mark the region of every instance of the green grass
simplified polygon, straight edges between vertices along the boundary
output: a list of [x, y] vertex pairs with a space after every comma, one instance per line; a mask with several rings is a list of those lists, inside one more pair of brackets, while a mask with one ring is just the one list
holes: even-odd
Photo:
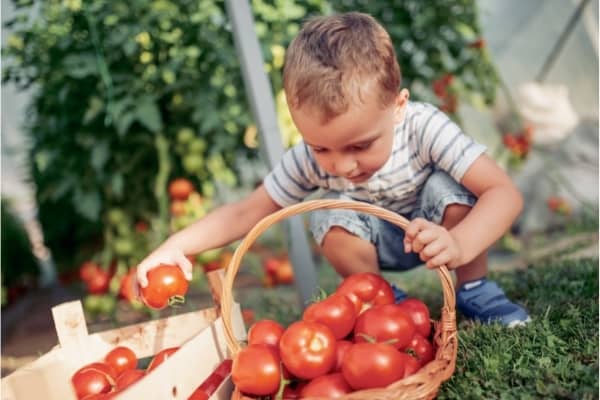
[[[455, 372], [452, 378], [441, 386], [438, 399], [598, 399], [598, 258], [575, 261], [549, 262], [526, 269], [491, 273], [490, 277], [500, 284], [510, 298], [526, 306], [534, 321], [526, 327], [509, 329], [498, 326], [485, 326], [459, 318], [459, 345]], [[244, 292], [244, 298], [236, 297], [244, 306], [254, 308], [257, 318], [272, 318], [286, 324], [299, 318], [300, 309], [295, 306], [296, 293], [289, 286], [274, 289]], [[439, 280], [436, 273], [419, 268], [405, 273], [385, 273], [386, 277], [429, 305], [434, 318], [438, 317], [442, 299]], [[330, 293], [339, 281], [330, 268], [320, 268], [319, 284]]]
[[558, 262], [532, 267], [526, 270], [491, 274], [492, 278], [497, 280], [511, 298], [527, 306], [534, 321], [526, 327], [511, 330], [496, 326], [484, 326], [465, 321], [459, 323], [459, 346], [455, 372], [452, 378], [442, 386], [438, 399], [537, 399], [541, 398], [562, 399], [598, 399], [598, 259], [586, 260]]

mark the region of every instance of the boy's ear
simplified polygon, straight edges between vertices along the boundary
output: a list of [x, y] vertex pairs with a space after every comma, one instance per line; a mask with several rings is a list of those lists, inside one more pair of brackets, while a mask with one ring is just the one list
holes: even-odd
[[410, 96], [409, 90], [405, 88], [400, 91], [400, 92], [396, 97], [394, 102], [395, 108], [395, 119], [397, 123], [401, 121], [404, 116], [404, 112]]

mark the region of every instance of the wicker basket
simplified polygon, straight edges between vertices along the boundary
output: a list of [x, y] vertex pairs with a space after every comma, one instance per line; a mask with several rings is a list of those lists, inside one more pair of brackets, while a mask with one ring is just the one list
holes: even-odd
[[[452, 280], [446, 267], [442, 266], [437, 271], [441, 282], [444, 303], [442, 308], [440, 321], [434, 321], [434, 341], [437, 349], [435, 358], [421, 369], [417, 373], [383, 388], [357, 391], [342, 397], [346, 400], [401, 400], [430, 399], [435, 398], [441, 384], [452, 376], [455, 366], [457, 350], [457, 337], [455, 307], [455, 293]], [[261, 234], [273, 224], [287, 217], [319, 209], [347, 209], [369, 214], [379, 217], [405, 229], [410, 221], [397, 214], [379, 207], [365, 203], [342, 200], [310, 200], [284, 208], [262, 219], [247, 235], [237, 248], [227, 269], [223, 286], [222, 299], [222, 314], [227, 345], [234, 357], [241, 349], [243, 345], [236, 340], [232, 326], [231, 311], [234, 303], [232, 296], [233, 283], [240, 266], [241, 259], [257, 238]], [[235, 390], [232, 399], [240, 398], [239, 391]]]

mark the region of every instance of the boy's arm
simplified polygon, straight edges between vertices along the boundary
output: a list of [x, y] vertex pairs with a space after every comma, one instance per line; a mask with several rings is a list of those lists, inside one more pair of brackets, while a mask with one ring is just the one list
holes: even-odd
[[243, 237], [259, 220], [281, 208], [278, 204], [273, 201], [262, 184], [248, 196], [236, 202], [224, 205], [216, 209], [191, 225], [171, 236], [149, 255], [138, 265], [137, 274], [138, 282], [145, 287], [147, 283], [146, 273], [151, 269], [160, 264], [177, 264], [184, 272], [187, 278], [191, 280], [191, 264], [185, 256], [197, 254], [210, 249], [221, 247]]
[[469, 262], [488, 248], [495, 242], [507, 231], [523, 209], [523, 197], [508, 175], [488, 156], [483, 154], [469, 167], [462, 179], [461, 184], [479, 198], [476, 204], [463, 220], [454, 227], [450, 232], [457, 242], [462, 254], [459, 266]]

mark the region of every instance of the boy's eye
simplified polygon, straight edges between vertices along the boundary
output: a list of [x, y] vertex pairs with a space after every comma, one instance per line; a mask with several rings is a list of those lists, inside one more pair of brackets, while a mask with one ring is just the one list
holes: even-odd
[[312, 148], [315, 153], [323, 153], [327, 151], [327, 150], [323, 148], [314, 147]]
[[351, 146], [351, 150], [358, 151], [360, 151], [365, 150], [369, 148], [373, 142], [366, 142], [368, 143], [363, 143]]

